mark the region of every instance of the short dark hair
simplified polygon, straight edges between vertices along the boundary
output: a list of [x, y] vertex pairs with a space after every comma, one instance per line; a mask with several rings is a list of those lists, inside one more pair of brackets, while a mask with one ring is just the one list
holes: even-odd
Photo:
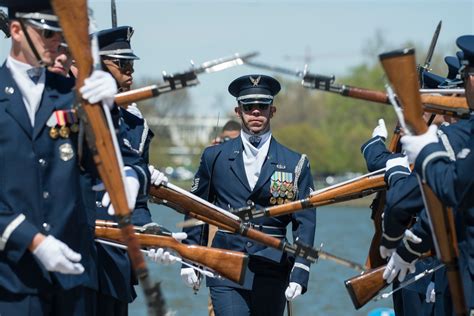
[[241, 126], [240, 123], [234, 120], [230, 120], [223, 126], [222, 131], [239, 131], [241, 130]]

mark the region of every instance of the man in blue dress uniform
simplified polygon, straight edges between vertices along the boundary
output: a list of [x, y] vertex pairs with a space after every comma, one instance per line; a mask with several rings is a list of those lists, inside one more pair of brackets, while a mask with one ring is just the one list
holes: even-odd
[[[468, 309], [472, 312], [474, 305], [474, 211], [474, 178], [472, 170], [474, 163], [473, 157], [474, 143], [473, 133], [474, 129], [474, 120], [472, 114], [469, 121], [470, 129], [470, 134], [467, 141], [457, 153], [454, 161], [449, 152], [437, 138], [437, 127], [430, 127], [426, 133], [418, 136], [404, 136], [401, 141], [408, 157], [409, 161], [414, 163], [414, 169], [425, 183], [429, 185], [444, 204], [449, 207], [453, 207], [459, 252], [459, 263], [464, 290], [465, 300]], [[474, 36], [462, 36], [457, 41], [458, 46], [463, 50], [465, 60], [463, 62], [465, 66], [463, 73], [466, 85], [469, 84], [468, 76], [474, 72]], [[416, 257], [392, 261], [392, 269], [398, 273], [404, 273], [412, 264]], [[470, 109], [474, 109], [473, 97], [468, 88], [466, 95]], [[424, 231], [428, 231], [429, 227], [424, 226]]]
[[[128, 315], [128, 304], [135, 300], [136, 294], [133, 285], [139, 284], [132, 272], [130, 260], [125, 250], [97, 243], [99, 285], [97, 307], [97, 315]], [[99, 47], [99, 52], [104, 70], [110, 73], [116, 81], [117, 88], [121, 92], [129, 91], [133, 82], [134, 69], [133, 64], [135, 60], [140, 59], [134, 53], [131, 46], [131, 38], [134, 32], [133, 28], [129, 26], [121, 26], [97, 32]], [[135, 103], [120, 109], [120, 122], [125, 131], [122, 145], [143, 158], [145, 164], [149, 165], [149, 146], [154, 135]], [[151, 214], [148, 205], [148, 195], [145, 190], [138, 194], [131, 220], [134, 225], [147, 227], [158, 224], [152, 222]], [[169, 253], [159, 249], [153, 249], [149, 256], [156, 262], [167, 264], [173, 262], [174, 258]], [[97, 219], [115, 221], [115, 217], [108, 214], [107, 209], [101, 205], [102, 194], [98, 198]], [[151, 176], [151, 183], [167, 181], [166, 177], [152, 166], [148, 165]]]
[[[229, 87], [229, 92], [237, 99], [238, 105], [235, 110], [242, 123], [241, 135], [222, 144], [206, 148], [202, 156], [199, 169], [194, 179], [191, 192], [225, 209], [235, 209], [253, 203], [259, 207], [264, 207], [306, 197], [313, 189], [313, 182], [308, 160], [305, 155], [298, 154], [278, 143], [271, 133], [270, 121], [277, 110], [272, 101], [280, 89], [280, 84], [273, 78], [263, 75], [247, 75], [234, 80]], [[228, 280], [208, 279], [212, 301], [216, 315], [283, 315], [286, 300], [292, 300], [307, 290], [310, 267], [310, 262], [301, 258], [290, 258], [283, 252], [264, 246], [244, 237], [219, 229], [212, 244], [213, 247], [241, 251], [251, 255], [244, 284], [241, 286]], [[253, 227], [278, 238], [285, 238], [288, 224], [292, 224], [293, 237], [313, 246], [315, 232], [316, 214], [315, 209], [309, 209], [289, 215], [273, 218], [263, 218], [251, 221]], [[206, 245], [208, 226], [203, 225], [185, 229], [189, 237], [184, 243]], [[184, 281], [190, 288], [199, 281], [193, 269], [182, 267], [181, 274]]]
[[[0, 315], [94, 315], [97, 280], [95, 261], [96, 254], [93, 240], [95, 219], [95, 196], [91, 186], [97, 174], [89, 151], [78, 152], [77, 116], [72, 107], [75, 101], [74, 80], [48, 72], [44, 67], [52, 64], [62, 38], [56, 17], [52, 12], [48, 1], [1, 0], [0, 5], [8, 7], [12, 40], [12, 48], [6, 62], [0, 69], [0, 111], [4, 112], [0, 117], [0, 178], [0, 276]], [[96, 70], [81, 89], [84, 97], [91, 103], [102, 102], [112, 108], [116, 88], [112, 76]], [[129, 166], [128, 189], [137, 191], [140, 183], [144, 184], [149, 176], [148, 169], [142, 177], [137, 156], [124, 148], [124, 161]]]

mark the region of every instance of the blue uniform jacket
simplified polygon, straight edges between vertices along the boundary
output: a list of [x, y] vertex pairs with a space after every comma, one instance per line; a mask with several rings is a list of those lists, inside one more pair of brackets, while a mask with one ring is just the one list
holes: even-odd
[[[137, 283], [133, 274], [130, 261], [126, 251], [115, 247], [105, 245], [98, 243], [97, 245], [99, 264], [99, 291], [103, 294], [111, 296], [121, 301], [129, 303], [135, 299], [136, 294], [132, 283]], [[149, 164], [149, 146], [154, 134], [149, 128], [145, 120], [134, 115], [122, 108], [120, 112], [122, 125], [125, 129], [124, 145], [130, 150], [143, 158], [144, 163]], [[142, 193], [138, 195], [135, 208], [132, 214], [132, 224], [140, 226], [152, 222], [151, 215], [147, 203], [148, 199], [148, 195]], [[108, 215], [106, 207], [97, 207], [97, 218], [111, 221], [115, 221], [115, 217]], [[101, 201], [103, 194], [99, 194], [97, 201]]]
[[[69, 138], [52, 139], [49, 135], [50, 128], [45, 124], [55, 110], [70, 110], [76, 100], [73, 92], [74, 80], [46, 72], [45, 88], [41, 102], [36, 114], [34, 128], [32, 127], [20, 92], [7, 67], [3, 65], [0, 70], [0, 156], [0, 287], [9, 292], [27, 294], [34, 294], [42, 290], [50, 291], [55, 288], [69, 289], [80, 285], [97, 289], [96, 251], [93, 240], [95, 220], [95, 195], [91, 188], [96, 178], [96, 171], [86, 147], [84, 151], [80, 169], [77, 152], [77, 134], [72, 132]], [[35, 235], [40, 232], [47, 235], [51, 234], [82, 255], [81, 261], [86, 271], [80, 275], [68, 275], [47, 272], [27, 248]], [[133, 154], [124, 147], [124, 162], [129, 165], [135, 165], [137, 161]], [[143, 184], [150, 175], [145, 173], [140, 179]]]
[[451, 161], [449, 154], [439, 142], [425, 146], [420, 153], [415, 162], [415, 170], [422, 178], [432, 188], [434, 192], [446, 206], [450, 206], [454, 208], [455, 223], [456, 224], [458, 244], [460, 252], [460, 262], [461, 268], [470, 270], [471, 276], [474, 275], [474, 174], [473, 170], [474, 162], [474, 139], [472, 136], [474, 132], [474, 118], [472, 114], [469, 123], [471, 129], [468, 141], [463, 145], [461, 150], [456, 153], [456, 161]]
[[[259, 178], [253, 190], [250, 189], [246, 176], [242, 155], [243, 147], [241, 137], [237, 138], [216, 146], [207, 147], [202, 156], [199, 168], [195, 176], [191, 192], [207, 200], [224, 209], [239, 208], [247, 205], [248, 201], [252, 201], [258, 207], [265, 207], [270, 205], [272, 176], [281, 172], [291, 176], [293, 182], [295, 178], [295, 168], [302, 155], [288, 149], [272, 138], [267, 158], [263, 165]], [[293, 237], [298, 238], [306, 244], [313, 245], [315, 232], [316, 216], [316, 209], [309, 209], [288, 215], [272, 218], [262, 218], [250, 221], [254, 224], [277, 227], [272, 229], [263, 227], [257, 228], [262, 230], [266, 233], [277, 235], [286, 235], [286, 227], [292, 222]], [[234, 250], [265, 258], [273, 263], [285, 263], [288, 257], [281, 251], [267, 247], [242, 236], [221, 231], [218, 231], [213, 241], [213, 247]], [[298, 188], [294, 198], [299, 199], [306, 197], [313, 189], [313, 182], [308, 161], [305, 159], [297, 184]], [[290, 275], [290, 282], [297, 282], [303, 286], [303, 291], [307, 291], [310, 262], [298, 257]], [[191, 244], [207, 244], [207, 225], [184, 229], [189, 237], [184, 242]], [[207, 279], [207, 286], [221, 286], [240, 287], [239, 285], [227, 280]], [[251, 290], [254, 274], [248, 268], [243, 288]], [[297, 267], [301, 264], [303, 268]]]

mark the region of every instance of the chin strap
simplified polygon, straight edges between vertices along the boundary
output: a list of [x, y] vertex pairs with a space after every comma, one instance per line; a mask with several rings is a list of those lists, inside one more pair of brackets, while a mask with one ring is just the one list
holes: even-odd
[[33, 42], [30, 37], [25, 24], [23, 20], [21, 19], [18, 20], [20, 24], [26, 39], [34, 55], [38, 62], [41, 67], [45, 67], [50, 66], [42, 60]]

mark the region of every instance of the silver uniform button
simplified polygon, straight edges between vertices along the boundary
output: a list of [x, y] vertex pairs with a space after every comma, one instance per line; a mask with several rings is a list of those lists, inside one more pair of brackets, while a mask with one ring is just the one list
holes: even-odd
[[247, 248], [248, 247], [252, 247], [253, 245], [253, 243], [249, 241], [246, 243]]
[[6, 94], [11, 95], [15, 92], [13, 91], [15, 91], [13, 87], [8, 86], [4, 88], [6, 89], [4, 90]]
[[44, 231], [49, 232], [51, 228], [50, 224], [45, 222], [45, 223], [42, 224]]
[[40, 165], [44, 167], [44, 165], [45, 167], [47, 163], [45, 159], [42, 158], [41, 157], [38, 161]]
[[49, 192], [45, 191], [43, 193], [43, 197], [44, 199], [48, 199], [49, 197]]

